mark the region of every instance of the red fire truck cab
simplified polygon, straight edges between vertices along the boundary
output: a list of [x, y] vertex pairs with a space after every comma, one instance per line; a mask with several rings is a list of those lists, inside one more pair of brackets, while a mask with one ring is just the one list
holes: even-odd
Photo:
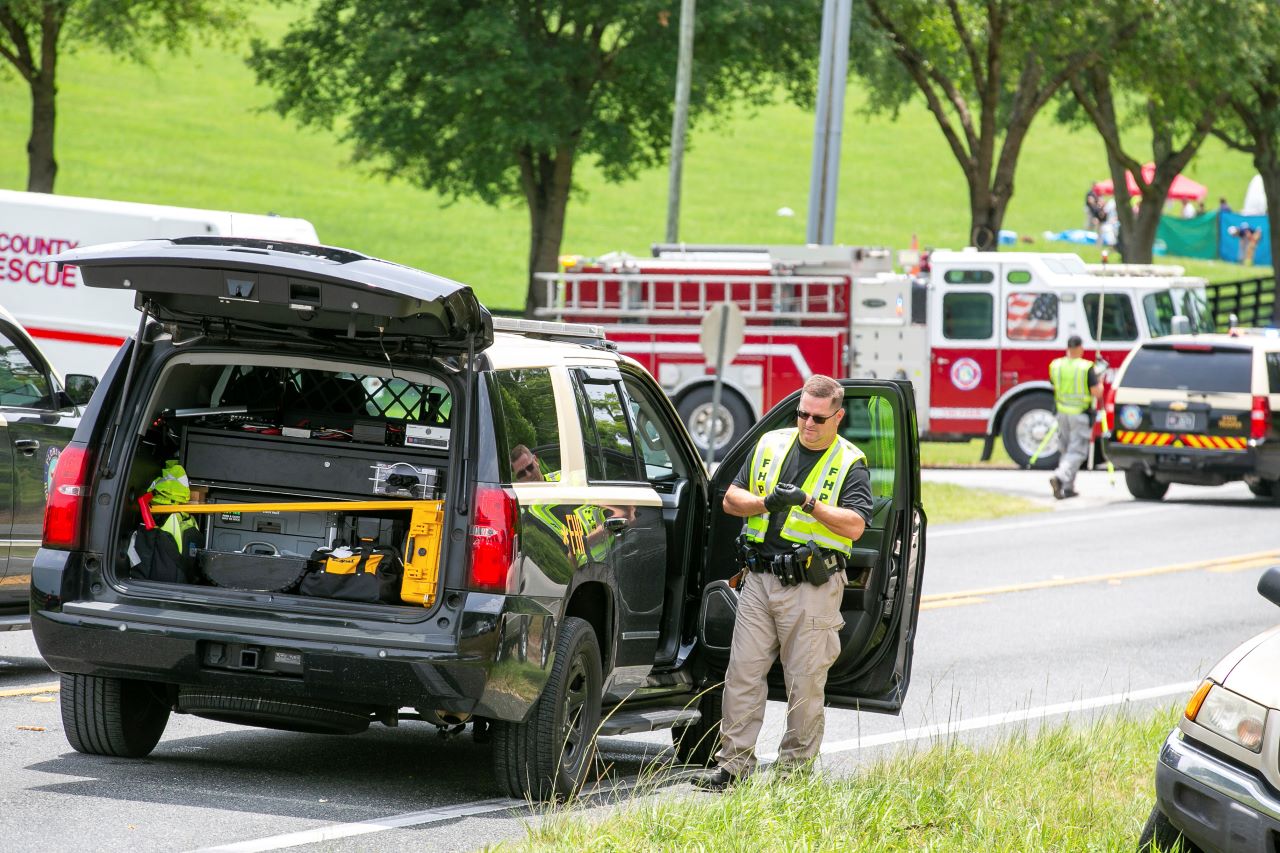
[[[984, 459], [998, 436], [1014, 462], [1026, 466], [1039, 449], [1036, 468], [1056, 465], [1057, 443], [1043, 441], [1053, 422], [1053, 402], [1047, 367], [1074, 333], [1084, 338], [1087, 357], [1101, 357], [1105, 377], [1137, 343], [1172, 332], [1176, 317], [1185, 317], [1193, 330], [1213, 331], [1202, 279], [1184, 277], [1177, 267], [1088, 267], [1076, 255], [1020, 252], [934, 251], [927, 276], [895, 273], [889, 249], [839, 246], [654, 246], [652, 259], [617, 253], [593, 259], [565, 258], [562, 273], [541, 276], [548, 291], [538, 317], [603, 325], [619, 350], [644, 364], [669, 394], [703, 449], [714, 426], [716, 450], [731, 446], [756, 419], [815, 372], [840, 377], [908, 380], [914, 384], [922, 438], [948, 440], [987, 439]], [[713, 372], [699, 345], [700, 322], [710, 308], [727, 299], [739, 305], [746, 321], [745, 345], [724, 372], [720, 418], [713, 421], [711, 406]]]

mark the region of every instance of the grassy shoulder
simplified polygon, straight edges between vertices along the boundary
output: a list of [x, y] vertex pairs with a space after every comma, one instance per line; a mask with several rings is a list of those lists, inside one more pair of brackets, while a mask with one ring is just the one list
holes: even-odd
[[981, 460], [984, 440], [975, 439], [965, 442], [946, 442], [928, 441], [920, 443], [921, 461], [922, 467], [981, 467], [1010, 468], [1017, 467], [1005, 450], [1002, 442], [998, 440], [994, 443], [991, 459], [985, 462]]
[[850, 778], [831, 778], [822, 774], [783, 781], [764, 771], [724, 796], [694, 792], [673, 796], [639, 796], [597, 822], [567, 809], [531, 826], [526, 840], [515, 849], [610, 851], [653, 850], [790, 850], [985, 851], [1133, 850], [1153, 801], [1153, 772], [1160, 744], [1176, 722], [1178, 710], [1171, 708], [1140, 718], [1114, 717], [1084, 725], [1069, 722], [1034, 735], [1024, 731], [1009, 735], [990, 748], [976, 748], [951, 740], [874, 765]]
[[967, 488], [948, 483], [922, 482], [922, 488], [924, 509], [930, 525], [959, 522], [980, 519], [992, 519], [1007, 516], [1048, 511], [1048, 507], [1023, 498], [987, 490]]

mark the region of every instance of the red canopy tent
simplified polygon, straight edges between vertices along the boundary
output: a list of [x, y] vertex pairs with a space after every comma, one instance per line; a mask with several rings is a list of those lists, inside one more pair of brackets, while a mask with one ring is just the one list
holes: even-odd
[[[1173, 181], [1167, 197], [1172, 200], [1187, 200], [1198, 201], [1204, 198], [1208, 192], [1206, 187], [1191, 179], [1178, 174]], [[1094, 193], [1100, 196], [1112, 195], [1114, 191], [1114, 185], [1111, 179], [1095, 182], [1092, 188]], [[1126, 173], [1126, 183], [1130, 195], [1136, 197], [1139, 193], [1139, 189], [1132, 173]], [[1147, 163], [1142, 168], [1142, 175], [1145, 182], [1150, 183], [1155, 171], [1155, 163]]]

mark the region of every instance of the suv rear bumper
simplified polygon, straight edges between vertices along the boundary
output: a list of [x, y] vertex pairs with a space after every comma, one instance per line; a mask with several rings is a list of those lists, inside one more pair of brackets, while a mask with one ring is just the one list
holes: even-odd
[[1257, 447], [1241, 450], [1207, 450], [1183, 447], [1175, 448], [1127, 444], [1106, 440], [1104, 446], [1105, 456], [1119, 469], [1140, 469], [1162, 481], [1201, 485], [1218, 485], [1229, 481], [1242, 479], [1247, 475], [1260, 475], [1271, 480], [1280, 474], [1280, 469], [1274, 472], [1260, 470], [1260, 465], [1270, 461], [1271, 454], [1262, 454]]
[[1156, 768], [1156, 801], [1159, 808], [1184, 835], [1203, 850], [1273, 850], [1273, 839], [1280, 837], [1280, 799], [1257, 774], [1225, 761], [1184, 737], [1176, 728], [1162, 747]]
[[[79, 555], [39, 551], [33, 576], [32, 626], [40, 652], [54, 671], [203, 687], [283, 699], [308, 698], [387, 709], [406, 707], [511, 720], [525, 720], [546, 682], [549, 668], [555, 619], [545, 608], [526, 598], [459, 591], [455, 607], [441, 606], [427, 620], [379, 627], [352, 619], [311, 619], [218, 606], [170, 606], [152, 601], [61, 601], [63, 569]], [[243, 666], [239, 659], [211, 665], [210, 647], [255, 648], [258, 666]], [[280, 652], [299, 663], [288, 671], [273, 671], [269, 663]]]

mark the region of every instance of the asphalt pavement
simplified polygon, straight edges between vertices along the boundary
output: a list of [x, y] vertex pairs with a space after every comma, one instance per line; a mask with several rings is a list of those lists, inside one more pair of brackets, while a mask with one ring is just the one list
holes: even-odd
[[[1133, 502], [1120, 480], [1111, 487], [1105, 471], [1082, 472], [1076, 499], [1053, 501], [1043, 472], [931, 469], [924, 477], [1023, 496], [1044, 504], [1053, 512], [931, 527], [910, 692], [900, 717], [829, 710], [823, 764], [829, 774], [852, 774], [871, 760], [956, 737], [980, 743], [1020, 730], [1120, 713], [1139, 713], [1184, 702], [1203, 672], [1237, 643], [1278, 621], [1276, 608], [1255, 593], [1257, 577], [1280, 558], [1274, 531], [1280, 509], [1255, 499], [1241, 483], [1213, 489], [1174, 486], [1163, 503]], [[521, 839], [538, 812], [500, 797], [489, 778], [489, 749], [465, 736], [445, 741], [419, 723], [345, 738], [254, 730], [175, 715], [155, 753], [141, 762], [82, 756], [69, 749], [62, 732], [53, 677], [42, 665], [29, 632], [0, 633], [0, 838], [6, 851], [89, 850], [472, 850], [503, 839]], [[670, 755], [668, 734], [603, 739], [606, 790], [584, 810], [594, 819], [606, 816], [613, 801]], [[761, 740], [761, 756], [768, 760], [781, 734], [784, 708], [771, 702]], [[676, 773], [655, 796], [699, 797]]]

